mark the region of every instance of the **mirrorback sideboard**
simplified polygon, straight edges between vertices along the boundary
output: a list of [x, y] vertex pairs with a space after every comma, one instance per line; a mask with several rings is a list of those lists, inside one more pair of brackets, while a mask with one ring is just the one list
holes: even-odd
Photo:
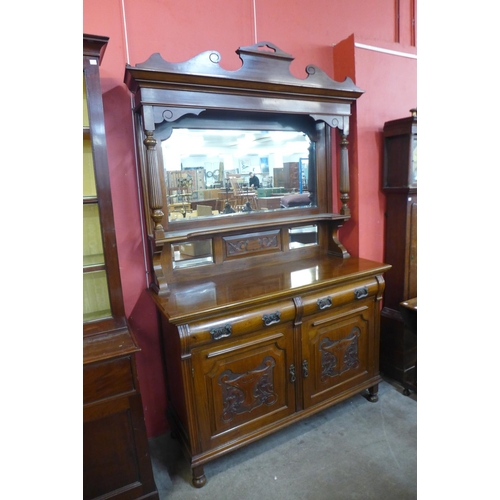
[[[349, 79], [337, 83], [315, 66], [306, 67], [307, 78], [295, 78], [288, 69], [293, 58], [268, 41], [236, 50], [243, 63], [237, 72], [222, 69], [218, 52], [208, 51], [184, 63], [169, 63], [156, 53], [143, 63], [125, 67], [125, 83], [133, 94], [145, 221], [150, 250], [152, 282], [149, 293], [157, 308], [165, 357], [169, 418], [173, 430], [179, 438], [193, 470], [193, 486], [200, 487], [206, 483], [203, 464], [358, 393], [375, 402], [378, 397], [380, 304], [388, 265], [351, 256], [339, 239], [339, 229], [350, 220], [348, 142], [352, 104], [364, 93]], [[259, 189], [250, 185], [251, 172], [260, 179]], [[338, 159], [334, 175], [332, 157]]]

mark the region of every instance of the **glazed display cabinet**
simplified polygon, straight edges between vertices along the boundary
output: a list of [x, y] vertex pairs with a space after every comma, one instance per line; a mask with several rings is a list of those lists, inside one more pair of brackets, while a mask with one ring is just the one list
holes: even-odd
[[116, 246], [108, 169], [104, 117], [99, 68], [108, 43], [108, 36], [83, 35], [83, 299], [83, 496], [84, 500], [97, 499], [134, 500], [139, 499], [158, 499], [150, 459], [135, 358], [139, 348], [125, 318]]

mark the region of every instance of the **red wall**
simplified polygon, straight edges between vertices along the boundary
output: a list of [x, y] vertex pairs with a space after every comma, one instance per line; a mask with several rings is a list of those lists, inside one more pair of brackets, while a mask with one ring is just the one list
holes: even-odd
[[[351, 254], [382, 261], [385, 199], [380, 189], [382, 150], [381, 130], [386, 120], [408, 116], [410, 108], [416, 107], [416, 59], [359, 48], [363, 44], [416, 55], [411, 29], [411, 13], [416, 0], [379, 0], [373, 3], [362, 0], [239, 0], [155, 0], [83, 0], [83, 29], [85, 33], [110, 36], [101, 69], [107, 142], [118, 250], [126, 311], [142, 351], [138, 356], [138, 368], [148, 435], [152, 437], [165, 432], [169, 428], [165, 418], [166, 398], [155, 310], [145, 291], [148, 286], [138, 190], [130, 95], [123, 82], [125, 63], [136, 64], [144, 61], [153, 53], [158, 52], [168, 61], [185, 61], [206, 50], [217, 50], [222, 56], [221, 66], [236, 70], [241, 64], [235, 50], [239, 47], [267, 40], [295, 57], [290, 70], [298, 77], [304, 77], [307, 64], [317, 65], [337, 81], [349, 76], [366, 92], [357, 102], [351, 125], [350, 146], [352, 219], [341, 229], [341, 240]], [[396, 5], [400, 10], [399, 24], [396, 19]]]

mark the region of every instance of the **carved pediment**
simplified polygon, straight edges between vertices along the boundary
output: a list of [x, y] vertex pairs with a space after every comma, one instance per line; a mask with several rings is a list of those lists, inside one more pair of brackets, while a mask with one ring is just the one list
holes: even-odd
[[[127, 71], [136, 70], [133, 77], [136, 81], [135, 85], [127, 82], [132, 91], [140, 85], [142, 77], [148, 78], [139, 71], [157, 72], [168, 76], [169, 83], [187, 84], [195, 79], [199, 82], [202, 77], [218, 80], [218, 84], [224, 87], [235, 86], [251, 90], [252, 88], [261, 90], [267, 87], [293, 87], [297, 93], [314, 94], [321, 90], [322, 95], [340, 96], [356, 99], [364, 92], [354, 84], [351, 78], [347, 77], [343, 82], [338, 82], [332, 79], [321, 69], [313, 65], [308, 65], [305, 70], [308, 76], [304, 79], [298, 78], [291, 74], [290, 65], [294, 59], [291, 55], [286, 53], [270, 42], [261, 42], [254, 45], [239, 48], [236, 52], [242, 61], [242, 66], [234, 71], [226, 70], [220, 66], [221, 56], [218, 51], [205, 51], [187, 61], [175, 63], [166, 61], [159, 53], [154, 53], [145, 61], [134, 66], [127, 65]], [[256, 82], [258, 86], [246, 84], [236, 82]], [[167, 80], [165, 76], [159, 77], [159, 81]]]

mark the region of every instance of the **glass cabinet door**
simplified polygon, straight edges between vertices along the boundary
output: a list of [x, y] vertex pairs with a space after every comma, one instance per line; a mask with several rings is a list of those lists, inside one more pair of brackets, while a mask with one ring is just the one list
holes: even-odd
[[87, 86], [84, 78], [83, 85], [84, 91], [83, 132], [83, 322], [111, 317], [111, 310], [105, 264], [102, 236], [102, 229], [100, 221], [98, 200], [96, 186], [88, 110]]
[[83, 128], [83, 157], [82, 162], [83, 186], [83, 313], [84, 335], [126, 326], [119, 269], [110, 186], [104, 119], [104, 111], [100, 78], [100, 64], [109, 38], [88, 35], [84, 40], [83, 75], [83, 110], [82, 114]]

